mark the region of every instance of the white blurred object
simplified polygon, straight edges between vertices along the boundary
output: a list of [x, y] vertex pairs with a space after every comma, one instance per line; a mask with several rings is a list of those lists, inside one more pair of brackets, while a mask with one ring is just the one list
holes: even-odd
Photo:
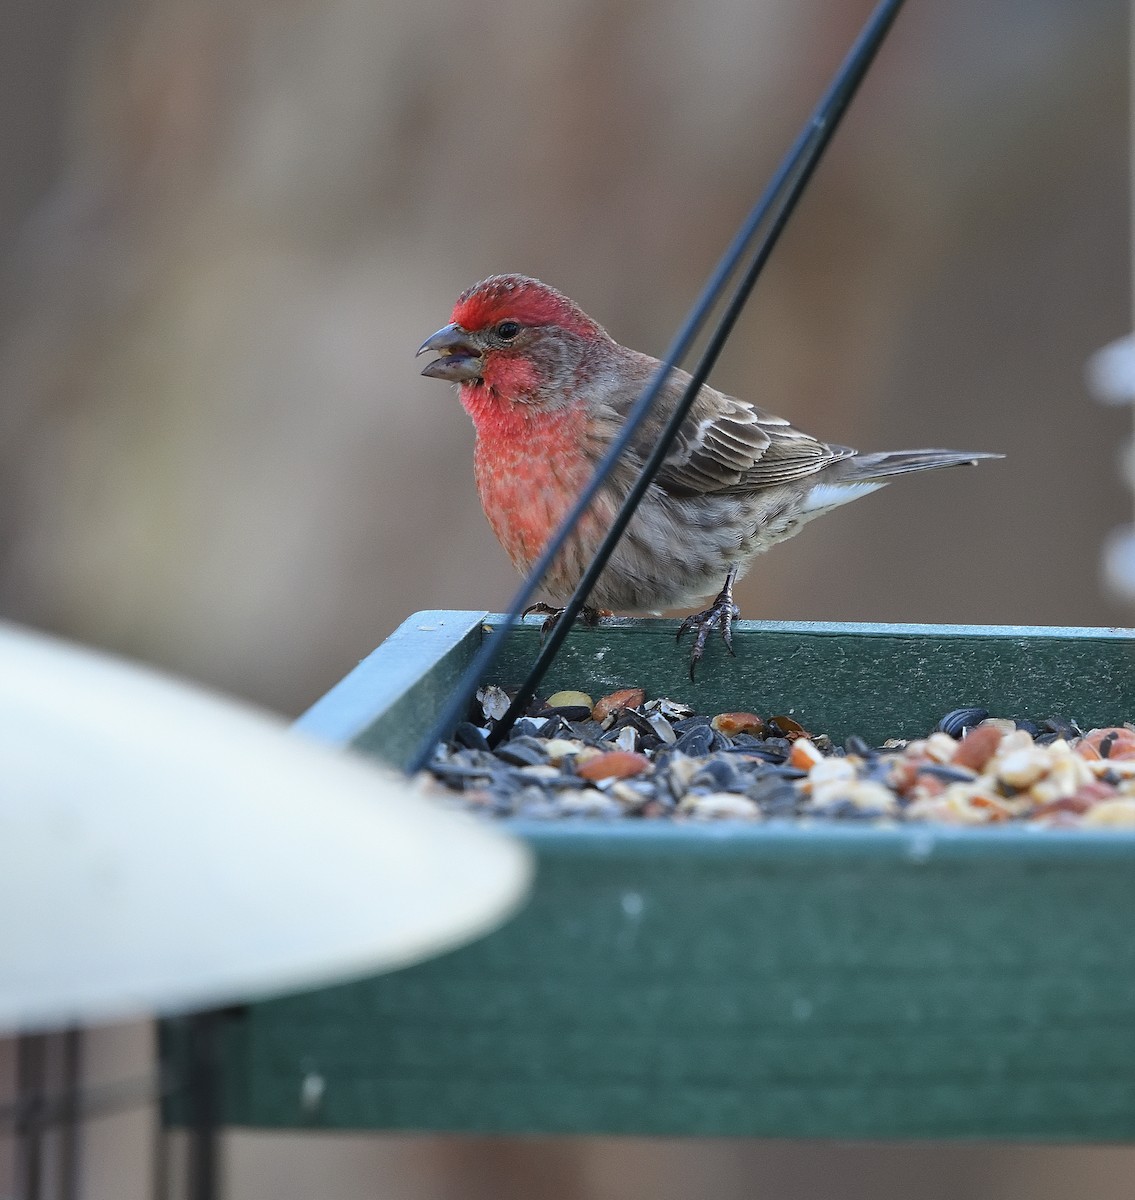
[[[1097, 399], [1106, 404], [1119, 405], [1135, 403], [1135, 335], [1128, 335], [1105, 346], [1088, 359], [1087, 376], [1089, 387]], [[1127, 601], [1135, 601], [1135, 524], [1114, 529], [1105, 539], [1102, 558], [1103, 583], [1112, 593]], [[1128, 441], [1120, 457], [1121, 473], [1128, 486], [1135, 489], [1135, 442]]]
[[1087, 366], [1088, 384], [1096, 398], [1104, 403], [1115, 405], [1129, 404], [1135, 401], [1135, 336], [1128, 335], [1105, 346], [1089, 358]]
[[517, 906], [531, 875], [529, 856], [520, 843], [416, 796], [403, 778], [359, 759], [306, 741], [275, 718], [141, 668], [21, 629], [0, 624], [0, 1029], [28, 1031], [218, 1006], [409, 964], [485, 932]]
[[1114, 529], [1104, 541], [1102, 566], [1105, 585], [1114, 593], [1123, 599], [1135, 601], [1135, 526], [1127, 526]]

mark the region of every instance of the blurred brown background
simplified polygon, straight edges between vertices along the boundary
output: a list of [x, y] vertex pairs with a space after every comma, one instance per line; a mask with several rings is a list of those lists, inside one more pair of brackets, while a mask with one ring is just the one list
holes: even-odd
[[[523, 270], [565, 289], [622, 341], [658, 354], [871, 7], [862, 0], [525, 0], [367, 0], [5, 0], [0, 55], [0, 613], [137, 656], [296, 714], [417, 608], [501, 608], [517, 584], [480, 511], [471, 477], [471, 428], [447, 387], [421, 378], [412, 354], [465, 286], [494, 271]], [[873, 449], [931, 445], [1006, 451], [1007, 461], [910, 481], [828, 518], [757, 565], [738, 595], [747, 617], [1090, 624], [1129, 620], [1097, 583], [1100, 540], [1131, 511], [1117, 468], [1128, 419], [1092, 405], [1081, 382], [1087, 354], [1130, 328], [1127, 6], [1120, 0], [914, 0], [900, 19], [713, 379], [827, 438]], [[756, 1143], [494, 1143], [378, 1138], [284, 1140], [243, 1134], [230, 1140], [232, 1198], [366, 1198], [793, 1196], [1130, 1196], [1135, 1157], [1127, 1151], [825, 1147]], [[145, 1195], [145, 1135], [121, 1120], [91, 1126], [87, 1195], [118, 1200]], [[148, 1052], [145, 1031], [118, 1031], [94, 1066], [113, 1072]]]

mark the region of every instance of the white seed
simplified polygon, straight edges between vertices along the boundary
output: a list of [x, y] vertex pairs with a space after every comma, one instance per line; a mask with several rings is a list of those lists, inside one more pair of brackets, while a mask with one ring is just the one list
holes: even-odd
[[615, 780], [607, 790], [610, 795], [629, 808], [638, 808], [651, 797], [651, 790], [642, 790], [626, 780]]
[[1081, 820], [1081, 825], [1104, 827], [1135, 827], [1135, 798], [1121, 798], [1102, 800], [1086, 812]]
[[995, 771], [998, 778], [1008, 785], [1015, 788], [1028, 788], [1048, 774], [1052, 763], [1048, 755], [1041, 749], [1030, 747], [1026, 749], [1019, 749], [1003, 755], [999, 753], [994, 761]]
[[931, 797], [918, 797], [908, 804], [905, 810], [906, 820], [917, 822], [925, 821], [932, 822], [944, 822], [956, 824], [958, 820], [950, 804], [943, 795]]
[[558, 766], [566, 758], [580, 755], [585, 748], [584, 744], [566, 739], [553, 738], [547, 741], [544, 747], [550, 762]]
[[1007, 755], [1020, 751], [1033, 749], [1035, 744], [1032, 737], [1027, 730], [1018, 730], [1014, 728], [1011, 732], [1005, 733], [997, 749], [997, 755], [1002, 758]]
[[656, 712], [667, 718], [676, 721], [684, 720], [694, 715], [694, 710], [686, 705], [666, 698], [659, 698], [647, 703], [644, 710], [648, 714]]
[[934, 732], [926, 741], [924, 751], [925, 755], [932, 761], [942, 764], [948, 763], [953, 757], [959, 744], [953, 737], [943, 732]]
[[993, 792], [991, 781], [980, 780], [973, 783], [957, 782], [949, 785], [944, 793], [938, 796], [918, 799], [906, 808], [906, 816], [911, 819], [942, 821], [953, 824], [977, 825], [1005, 819], [1009, 814], [1006, 801]]
[[495, 720], [502, 718], [510, 705], [510, 701], [506, 693], [499, 686], [489, 685], [478, 690], [476, 696], [486, 717]]
[[618, 733], [613, 742], [614, 747], [620, 750], [629, 751], [637, 751], [637, 739], [635, 727], [626, 724]]
[[560, 776], [560, 772], [555, 766], [548, 764], [537, 764], [520, 767], [517, 772], [524, 777], [538, 780], [556, 778]]
[[1116, 776], [1124, 778], [1135, 778], [1135, 759], [1101, 759], [1097, 760], [1084, 760], [1089, 770], [1093, 776], [1102, 776], [1110, 773]]
[[759, 819], [761, 815], [759, 807], [756, 803], [747, 797], [732, 793], [713, 793], [703, 796], [689, 796], [682, 803], [682, 809], [697, 818], [734, 818]]
[[621, 810], [619, 803], [602, 792], [590, 789], [578, 789], [559, 792], [556, 803], [560, 811], [576, 815], [590, 815], [601, 816], [618, 814]]
[[808, 776], [808, 780], [814, 788], [835, 781], [843, 781], [852, 780], [857, 776], [854, 764], [847, 759], [833, 756], [822, 760], [812, 767]]
[[842, 797], [861, 809], [877, 809], [889, 813], [898, 810], [898, 799], [890, 789], [879, 783], [871, 781], [856, 781], [845, 788]]
[[669, 759], [669, 773], [672, 781], [684, 788], [689, 785], [690, 781], [701, 768], [701, 763], [693, 757], [677, 752]]
[[831, 803], [841, 798], [849, 786], [856, 778], [856, 771], [853, 764], [842, 758], [829, 757], [815, 764], [811, 769], [807, 778], [800, 781], [799, 790], [804, 794], [811, 794], [812, 802], [821, 805]]
[[1093, 775], [1087, 761], [1074, 754], [1070, 754], [1066, 762], [1058, 762], [1050, 773], [1061, 779], [1067, 777], [1072, 793], [1086, 784], [1093, 781]]
[[677, 736], [668, 720], [661, 713], [655, 712], [647, 715], [647, 720], [656, 734], [665, 745], [672, 745], [677, 741]]

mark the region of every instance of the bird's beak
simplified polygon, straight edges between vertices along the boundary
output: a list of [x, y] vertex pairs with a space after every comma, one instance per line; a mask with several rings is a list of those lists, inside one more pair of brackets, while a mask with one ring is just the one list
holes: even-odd
[[437, 379], [458, 382], [471, 380], [481, 376], [483, 365], [481, 353], [470, 337], [469, 333], [456, 323], [452, 323], [433, 333], [419, 348], [416, 357], [429, 350], [441, 356], [428, 363], [421, 371], [422, 375]]

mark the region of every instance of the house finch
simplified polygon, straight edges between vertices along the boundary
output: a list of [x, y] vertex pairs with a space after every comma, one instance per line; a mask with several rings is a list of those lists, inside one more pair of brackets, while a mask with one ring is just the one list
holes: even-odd
[[[623, 347], [567, 297], [532, 277], [499, 274], [461, 294], [450, 323], [429, 337], [417, 351], [437, 353], [421, 374], [459, 384], [460, 398], [476, 427], [475, 478], [487, 520], [517, 568], [526, 574], [580, 493], [632, 407], [661, 365], [655, 358]], [[588, 619], [597, 620], [597, 608], [652, 612], [690, 606], [725, 581], [711, 607], [683, 621], [677, 637], [694, 628], [691, 676], [711, 630], [717, 628], [732, 652], [733, 584], [757, 554], [795, 534], [814, 517], [882, 487], [898, 475], [1002, 456], [942, 450], [919, 450], [865, 454], [815, 439], [751, 403], [703, 386], [669, 453], [589, 597]], [[572, 593], [690, 378], [686, 371], [672, 370], [648, 418], [546, 574], [543, 585], [552, 598], [563, 602]]]

